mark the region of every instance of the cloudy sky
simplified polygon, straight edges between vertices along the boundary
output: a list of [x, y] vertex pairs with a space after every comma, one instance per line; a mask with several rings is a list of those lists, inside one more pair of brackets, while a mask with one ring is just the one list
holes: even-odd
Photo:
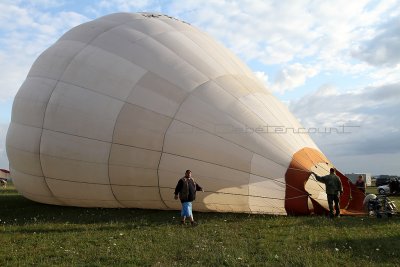
[[320, 148], [341, 171], [348, 172], [368, 172], [374, 174], [400, 174], [400, 0], [365, 1], [361, 0], [310, 1], [304, 0], [289, 1], [271, 0], [213, 0], [209, 1], [187, 0], [176, 1], [148, 0], [108, 0], [100, 1], [78, 0], [0, 0], [0, 168], [9, 168], [5, 150], [5, 137], [10, 120], [13, 99], [35, 59], [64, 33], [74, 26], [113, 12], [159, 12], [184, 20], [208, 33], [231, 50], [248, 65], [273, 93], [278, 98], [285, 103], [307, 129]]

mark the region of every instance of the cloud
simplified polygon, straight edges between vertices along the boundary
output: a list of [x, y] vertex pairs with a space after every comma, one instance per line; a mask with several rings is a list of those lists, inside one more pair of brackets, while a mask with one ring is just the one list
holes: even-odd
[[334, 87], [327, 85], [312, 94], [305, 96], [299, 100], [290, 103], [290, 109], [301, 121], [304, 127], [308, 128], [313, 127], [318, 128], [323, 133], [315, 134], [311, 134], [313, 138], [323, 151], [330, 155], [337, 156], [387, 154], [400, 153], [400, 118], [398, 115], [400, 112], [400, 83], [396, 83], [377, 87], [367, 87], [361, 90], [341, 93], [337, 91]]
[[299, 63], [295, 63], [281, 70], [276, 76], [271, 88], [272, 91], [282, 93], [288, 90], [292, 90], [297, 87], [303, 85], [308, 78], [315, 76], [318, 72], [318, 70], [311, 66], [306, 66]]
[[[65, 12], [65, 11], [50, 13], [44, 10], [37, 9], [35, 5], [29, 5], [22, 7], [12, 4], [0, 3], [0, 25], [2, 25], [0, 36], [0, 67], [2, 71], [0, 73], [0, 102], [7, 101], [13, 97], [22, 83], [35, 59], [47, 48], [53, 43], [65, 32], [71, 28], [88, 20], [88, 18], [75, 12]], [[41, 1], [50, 7], [56, 4], [52, 1], [45, 1]]]
[[268, 76], [265, 72], [260, 71], [256, 71], [255, 73], [254, 71], [255, 76], [264, 84], [266, 88], [270, 89], [269, 77]]
[[372, 85], [378, 86], [382, 84], [393, 83], [400, 81], [400, 64], [396, 65], [398, 66], [392, 67], [385, 67], [385, 66], [372, 70], [369, 76], [374, 80], [374, 84]]
[[[21, 0], [17, 1], [13, 1], [14, 3], [17, 2], [20, 4], [22, 4], [22, 3], [28, 6], [41, 8], [42, 9], [47, 9], [51, 8], [60, 7], [64, 5], [65, 4], [65, 0], [64, 1], [58, 0]], [[11, 2], [12, 4], [12, 1], [8, 1]]]
[[367, 8], [369, 1], [350, 1], [342, 0], [338, 2], [316, 1], [297, 1], [289, 4], [284, 1], [213, 1], [201, 2], [189, 0], [184, 3], [173, 3], [169, 10], [183, 19], [190, 20], [195, 25], [205, 30], [219, 40], [226, 44], [237, 54], [246, 60], [256, 59], [265, 64], [281, 64], [306, 58], [314, 55], [322, 62], [340, 57], [345, 62], [349, 56], [347, 52], [350, 46], [374, 34], [373, 28], [375, 24], [381, 20], [385, 13], [397, 5], [392, 1], [382, 1], [371, 8]]
[[[388, 19], [400, 16], [400, 9], [397, 1], [354, 1], [340, 0], [339, 2], [313, 1], [304, 0], [289, 4], [284, 1], [212, 1], [200, 2], [192, 0], [188, 0], [183, 3], [174, 2], [165, 10], [173, 15], [185, 20], [207, 32], [230, 49], [244, 61], [253, 63], [259, 73], [263, 72], [268, 78], [266, 85], [277, 94], [283, 94], [307, 84], [309, 79], [320, 74], [336, 73], [345, 76], [351, 76], [359, 78], [365, 75], [370, 79], [376, 79], [372, 85], [379, 85], [400, 80], [400, 72], [387, 67], [385, 71], [373, 67], [365, 60], [355, 56], [353, 51], [358, 47], [379, 35], [382, 30], [387, 29], [387, 36], [395, 32]], [[308, 88], [302, 87], [301, 90], [311, 90]]]
[[8, 101], [14, 97], [18, 89], [27, 75], [29, 69], [29, 65], [33, 59], [27, 59], [21, 58], [16, 60], [15, 58], [8, 56], [2, 55], [0, 59], [0, 69], [2, 70], [0, 73], [0, 104], [5, 103], [3, 102]]
[[361, 43], [359, 47], [355, 49], [352, 53], [355, 57], [367, 62], [372, 65], [379, 66], [388, 66], [390, 67], [395, 66], [400, 63], [400, 53], [399, 49], [400, 45], [400, 19], [397, 17], [382, 25], [378, 30], [380, 32], [371, 39]]
[[283, 94], [284, 92], [292, 90], [304, 84], [308, 78], [315, 76], [319, 71], [310, 66], [306, 66], [298, 63], [295, 63], [284, 68], [279, 71], [272, 82], [268, 74], [262, 71], [258, 71], [254, 72], [255, 74], [265, 86], [269, 90], [279, 94]]
[[95, 8], [100, 10], [104, 13], [110, 12], [145, 12], [151, 9], [154, 13], [155, 10], [161, 11], [160, 1], [152, 0], [137, 0], [133, 1], [129, 0], [101, 0]]
[[294, 4], [289, 6], [280, 2], [260, 1], [217, 1], [200, 3], [196, 1], [185, 1], [184, 5], [175, 3], [171, 9], [183, 19], [187, 18], [191, 20], [193, 24], [205, 30], [219, 40], [226, 44], [237, 54], [246, 60], [257, 59], [265, 64], [277, 64], [290, 61], [296, 53], [302, 51], [304, 40], [309, 38], [309, 34], [304, 34], [310, 26], [311, 17], [307, 15], [303, 16], [305, 7]]

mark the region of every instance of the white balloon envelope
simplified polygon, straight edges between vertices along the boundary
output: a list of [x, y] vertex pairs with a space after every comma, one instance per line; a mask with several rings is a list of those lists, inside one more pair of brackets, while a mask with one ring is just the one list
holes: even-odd
[[[194, 210], [205, 211], [280, 214], [302, 214], [325, 213], [327, 209], [325, 187], [310, 176], [310, 170], [322, 175], [327, 174], [332, 166], [288, 109], [273, 96], [244, 64], [228, 50], [207, 35], [189, 24], [164, 15], [145, 13], [116, 13], [74, 27], [38, 57], [14, 100], [11, 123], [7, 136], [7, 151], [14, 184], [20, 193], [31, 200], [50, 204], [87, 207], [116, 207], [158, 209], [180, 209], [180, 203], [173, 198], [174, 187], [186, 169], [191, 169], [196, 181], [206, 189], [194, 203]], [[349, 211], [362, 210], [362, 199], [345, 177], [341, 176], [345, 189], [341, 206]]]

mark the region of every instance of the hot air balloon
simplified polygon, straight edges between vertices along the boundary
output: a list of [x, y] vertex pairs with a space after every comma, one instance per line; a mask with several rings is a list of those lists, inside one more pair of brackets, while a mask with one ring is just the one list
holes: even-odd
[[[191, 169], [195, 178], [205, 189], [205, 193], [199, 194], [193, 210], [202, 211], [259, 213], [270, 214], [321, 214], [327, 211], [326, 197], [324, 185], [316, 181], [310, 173], [327, 174], [333, 165], [322, 153], [284, 104], [276, 99], [255, 76], [250, 69], [228, 50], [208, 35], [187, 23], [165, 15], [149, 13], [115, 13], [80, 25], [65, 33], [59, 40], [40, 55], [33, 65], [14, 100], [11, 123], [8, 131], [6, 144], [13, 181], [18, 191], [28, 199], [46, 204], [86, 207], [112, 207], [158, 209], [180, 209], [180, 203], [173, 199], [174, 186], [186, 169]], [[349, 211], [362, 209], [362, 197], [354, 193], [356, 189], [341, 175], [345, 190], [341, 206]]]

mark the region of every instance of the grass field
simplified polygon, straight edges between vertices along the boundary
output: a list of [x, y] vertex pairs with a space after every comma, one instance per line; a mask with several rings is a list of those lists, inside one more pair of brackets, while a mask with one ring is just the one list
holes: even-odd
[[[94, 209], [50, 206], [29, 201], [18, 194], [12, 187], [0, 191], [0, 266], [192, 266], [378, 266], [400, 266], [400, 216], [378, 219], [374, 217], [344, 217], [334, 220], [319, 216], [297, 217], [237, 214], [194, 213], [200, 223], [198, 227], [179, 226], [178, 211], [165, 211], [130, 209]], [[394, 198], [399, 208], [400, 198]]]

